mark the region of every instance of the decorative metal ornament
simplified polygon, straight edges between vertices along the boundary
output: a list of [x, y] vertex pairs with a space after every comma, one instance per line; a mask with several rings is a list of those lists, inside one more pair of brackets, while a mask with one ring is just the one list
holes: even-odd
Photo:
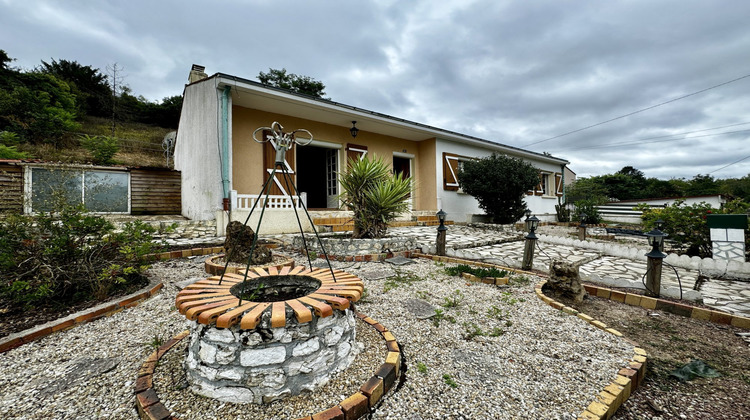
[[[244, 223], [246, 227], [259, 202], [267, 203], [270, 192], [271, 182], [276, 176], [278, 168], [287, 184], [291, 186], [291, 190], [287, 193], [292, 201], [292, 194], [296, 195], [303, 210], [312, 228], [319, 245], [328, 265], [334, 283], [337, 280], [324, 246], [320, 238], [310, 215], [300, 196], [300, 192], [288, 173], [285, 165], [286, 157], [286, 152], [296, 144], [302, 146], [309, 145], [313, 140], [313, 134], [304, 128], [285, 133], [281, 124], [274, 121], [271, 126], [257, 128], [252, 134], [253, 140], [259, 143], [270, 143], [276, 150], [275, 164], [273, 169], [261, 189], [258, 200], [255, 201]], [[264, 203], [261, 210], [243, 279], [243, 284], [247, 279], [247, 274], [250, 269], [253, 254], [256, 248], [260, 228], [266, 208]], [[300, 234], [302, 238], [310, 269], [312, 270], [312, 262], [299, 215], [295, 209], [294, 213], [298, 223]], [[229, 254], [226, 258], [225, 268], [219, 281], [220, 285], [227, 270], [231, 257]], [[258, 139], [257, 133], [267, 131], [265, 139]], [[298, 133], [305, 133], [309, 138], [297, 139]], [[260, 199], [265, 194], [265, 200]]]

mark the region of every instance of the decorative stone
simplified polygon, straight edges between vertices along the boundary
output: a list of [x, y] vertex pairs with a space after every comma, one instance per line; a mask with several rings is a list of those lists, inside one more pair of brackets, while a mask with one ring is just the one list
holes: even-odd
[[204, 363], [211, 364], [215, 363], [216, 359], [217, 348], [214, 346], [206, 342], [201, 342], [200, 344], [199, 357]]
[[567, 262], [563, 260], [555, 259], [550, 265], [550, 277], [542, 289], [551, 293], [557, 296], [580, 303], [586, 294], [586, 292], [581, 283], [578, 270], [579, 266]]
[[344, 331], [342, 327], [335, 326], [329, 330], [326, 334], [325, 338], [327, 346], [333, 346], [337, 344], [340, 340]]
[[233, 334], [230, 330], [226, 329], [211, 329], [206, 332], [205, 339], [211, 341], [219, 342], [224, 343], [235, 343], [235, 338]]
[[260, 366], [274, 364], [283, 362], [286, 357], [286, 349], [283, 347], [271, 347], [273, 348], [244, 350], [240, 355], [240, 362], [242, 366], [249, 366], [247, 367]]
[[318, 338], [313, 338], [297, 345], [294, 348], [292, 354], [295, 357], [305, 356], [313, 353], [319, 350], [320, 346]]

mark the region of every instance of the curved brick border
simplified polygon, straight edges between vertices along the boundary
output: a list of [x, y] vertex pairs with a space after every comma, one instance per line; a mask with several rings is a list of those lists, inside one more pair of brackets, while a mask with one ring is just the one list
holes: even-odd
[[[333, 407], [297, 420], [315, 420], [334, 419], [341, 420], [358, 419], [368, 414], [394, 386], [401, 373], [400, 369], [402, 356], [397, 341], [391, 332], [381, 324], [367, 316], [355, 310], [356, 316], [362, 321], [378, 331], [384, 339], [388, 351], [384, 362], [373, 375], [361, 386], [359, 390]], [[150, 355], [139, 369], [134, 391], [135, 395], [136, 408], [142, 420], [178, 420], [162, 403], [153, 388], [153, 375], [159, 360], [180, 341], [189, 335], [190, 331], [186, 330], [169, 340]]]
[[[55, 332], [68, 329], [80, 324], [98, 319], [103, 316], [109, 316], [124, 309], [135, 306], [156, 294], [164, 285], [160, 282], [151, 282], [147, 287], [114, 301], [103, 303], [93, 307], [47, 323], [22, 331], [12, 334], [0, 340], [0, 353], [2, 353], [30, 342], [49, 335]], [[153, 254], [149, 257], [155, 260], [162, 260], [185, 257], [206, 255], [222, 251], [223, 247], [210, 247], [206, 248], [197, 248]]]
[[[213, 261], [217, 259], [222, 258], [226, 255], [222, 253], [222, 254], [207, 258], [204, 264], [205, 266], [205, 270], [208, 274], [215, 275], [221, 275], [224, 271], [225, 264], [218, 264]], [[281, 270], [284, 266], [294, 267], [294, 261], [291, 257], [278, 253], [273, 254], [285, 258], [282, 262], [274, 264], [274, 263], [263, 265], [251, 266], [251, 268], [257, 267], [266, 270], [272, 267]], [[237, 273], [241, 270], [245, 270], [245, 267], [230, 266], [227, 267], [227, 273]]]
[[[617, 410], [642, 383], [646, 372], [647, 354], [645, 350], [636, 346], [634, 348], [634, 354], [627, 367], [620, 369], [615, 380], [605, 387], [579, 416], [579, 419], [595, 420], [608, 419], [613, 416]], [[592, 325], [618, 337], [623, 338], [622, 333], [587, 315], [563, 304], [543, 294], [542, 288], [546, 281], [542, 281], [535, 286], [536, 296], [552, 307], [570, 315], [574, 315]]]

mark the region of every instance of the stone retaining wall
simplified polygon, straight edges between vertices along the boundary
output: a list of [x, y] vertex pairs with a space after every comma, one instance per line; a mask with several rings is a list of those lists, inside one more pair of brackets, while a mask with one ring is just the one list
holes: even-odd
[[[182, 239], [213, 238], [217, 236], [216, 220], [151, 220], [137, 219], [155, 228], [158, 231], [153, 235], [156, 240], [165, 239], [169, 239], [173, 240]], [[112, 222], [119, 231], [127, 221], [116, 220]]]
[[310, 392], [328, 382], [332, 376], [348, 367], [359, 352], [361, 344], [355, 342], [355, 318], [352, 310], [334, 310], [333, 315], [323, 318], [316, 317], [310, 322], [302, 324], [289, 320], [285, 328], [270, 328], [270, 315], [254, 330], [241, 330], [238, 324], [224, 330], [195, 322], [191, 324], [191, 338], [186, 359], [187, 378], [195, 393], [226, 402], [263, 404], [305, 392]]
[[[377, 239], [354, 239], [350, 237], [338, 235], [328, 235], [322, 234], [320, 237], [326, 252], [330, 256], [354, 256], [395, 253], [402, 251], [410, 251], [418, 248], [417, 238], [388, 237]], [[322, 251], [315, 235], [309, 234], [305, 236], [308, 249], [313, 252], [322, 253]], [[304, 250], [304, 245], [301, 236], [294, 236], [292, 243], [293, 248], [300, 250]]]

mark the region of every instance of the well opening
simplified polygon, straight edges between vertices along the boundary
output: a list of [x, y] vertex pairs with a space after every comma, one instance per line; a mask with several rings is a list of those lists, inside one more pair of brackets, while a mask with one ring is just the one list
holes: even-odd
[[230, 288], [230, 293], [243, 301], [256, 302], [279, 302], [303, 297], [312, 293], [321, 287], [322, 283], [317, 279], [310, 276], [296, 275], [278, 275], [274, 276], [265, 276], [256, 278], [236, 284]]

